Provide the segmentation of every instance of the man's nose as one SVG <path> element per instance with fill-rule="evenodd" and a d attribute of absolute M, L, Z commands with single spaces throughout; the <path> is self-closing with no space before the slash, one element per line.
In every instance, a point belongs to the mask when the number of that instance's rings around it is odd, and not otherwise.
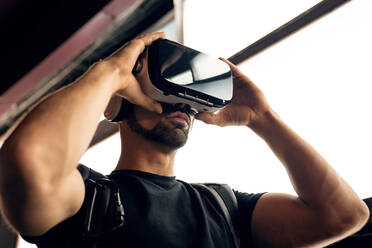
<path fill-rule="evenodd" d="M 189 115 L 190 113 L 189 114 L 191 107 L 191 106 L 187 104 L 183 103 L 178 103 L 173 106 L 177 109 L 179 109 L 183 111 L 188 113 Z"/>
<path fill-rule="evenodd" d="M 198 112 L 193 109 L 192 109 L 190 105 L 183 103 L 178 103 L 174 105 L 175 108 L 180 110 L 185 113 L 186 113 L 191 117 L 195 116 L 197 113 Z"/>
<path fill-rule="evenodd" d="M 174 105 L 176 108 L 181 108 L 182 109 L 187 108 L 191 107 L 190 106 L 184 103 L 178 103 Z"/>

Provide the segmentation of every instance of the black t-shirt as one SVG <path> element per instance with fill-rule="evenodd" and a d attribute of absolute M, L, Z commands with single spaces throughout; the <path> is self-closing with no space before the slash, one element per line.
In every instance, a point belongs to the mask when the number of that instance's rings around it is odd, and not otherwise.
<path fill-rule="evenodd" d="M 133 170 L 117 170 L 108 176 L 119 185 L 121 199 L 125 210 L 125 222 L 123 226 L 105 237 L 100 242 L 106 248 L 116 247 L 145 248 L 149 247 L 154 248 L 176 247 L 181 248 L 226 248 L 233 247 L 230 231 L 224 217 L 216 204 L 202 194 L 193 186 L 174 177 L 169 177 Z M 77 214 L 57 225 L 40 237 L 23 237 L 26 241 L 37 244 L 41 248 L 51 247 L 55 248 L 64 247 L 75 248 L 89 247 L 86 237 L 81 236 L 84 218 L 87 206 L 86 198 L 81 208 Z M 238 230 L 241 241 L 242 247 L 253 247 L 250 243 L 251 236 L 250 227 L 252 213 L 256 203 L 262 194 L 250 194 L 234 191 L 238 201 L 238 217 L 239 223 Z"/>

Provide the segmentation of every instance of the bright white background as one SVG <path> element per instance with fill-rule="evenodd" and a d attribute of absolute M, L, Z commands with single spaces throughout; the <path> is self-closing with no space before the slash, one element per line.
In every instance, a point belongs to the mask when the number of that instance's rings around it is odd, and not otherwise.
<path fill-rule="evenodd" d="M 372 129 L 371 109 L 372 105 L 372 30 L 372 0 L 355 0 L 349 2 L 322 18 L 270 48 L 241 64 L 240 68 L 262 89 L 272 106 L 284 120 L 291 127 L 317 149 L 329 162 L 352 186 L 359 195 L 364 198 L 372 196 Z M 223 182 L 228 183 L 240 191 L 253 192 L 281 192 L 294 193 L 284 169 L 263 141 L 247 128 L 241 127 L 222 128 L 206 125 L 197 121 L 194 126 L 187 145 L 179 151 L 176 161 L 176 178 L 192 182 Z M 229 1 L 217 0 L 187 0 L 185 8 L 185 45 L 218 57 L 228 57 L 235 53 L 319 2 L 312 0 L 233 0 Z M 89 150 L 80 161 L 103 173 L 109 173 L 116 165 L 120 150 L 119 136 L 115 135 Z M 34 247 L 22 241 L 18 247 Z"/>

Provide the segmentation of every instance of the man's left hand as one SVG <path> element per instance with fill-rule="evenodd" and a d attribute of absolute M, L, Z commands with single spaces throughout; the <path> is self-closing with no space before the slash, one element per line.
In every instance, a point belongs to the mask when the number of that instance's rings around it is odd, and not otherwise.
<path fill-rule="evenodd" d="M 264 119 L 266 113 L 271 110 L 271 109 L 263 93 L 250 79 L 239 70 L 237 66 L 226 60 L 221 58 L 221 60 L 228 64 L 231 68 L 233 79 L 233 97 L 231 102 L 226 107 L 214 114 L 208 113 L 200 113 L 195 116 L 195 118 L 208 124 L 212 124 L 220 126 L 243 125 L 252 127 L 260 122 Z"/>

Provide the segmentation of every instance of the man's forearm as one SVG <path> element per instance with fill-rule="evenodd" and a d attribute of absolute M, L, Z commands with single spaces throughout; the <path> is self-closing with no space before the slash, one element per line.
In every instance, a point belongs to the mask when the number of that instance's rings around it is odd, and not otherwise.
<path fill-rule="evenodd" d="M 3 149 L 9 147 L 8 151 L 19 152 L 20 160 L 24 159 L 24 162 L 32 164 L 43 171 L 42 167 L 47 166 L 48 174 L 51 178 L 58 178 L 70 173 L 77 164 L 80 158 L 87 148 L 96 129 L 99 118 L 116 88 L 118 77 L 113 70 L 107 70 L 108 65 L 104 63 L 100 63 L 95 65 L 84 75 L 75 82 L 68 86 L 51 95 L 45 99 L 28 114 L 5 143 Z"/>
<path fill-rule="evenodd" d="M 286 168 L 293 185 L 300 199 L 307 205 L 313 208 L 322 211 L 325 209 L 332 211 L 336 208 L 341 211 L 344 211 L 346 218 L 350 211 L 356 212 L 364 207 L 359 198 L 352 189 L 335 171 L 322 156 L 285 124 L 276 114 L 271 111 L 266 114 L 262 122 L 256 125 L 252 128 L 258 135 L 264 139 Z"/>

